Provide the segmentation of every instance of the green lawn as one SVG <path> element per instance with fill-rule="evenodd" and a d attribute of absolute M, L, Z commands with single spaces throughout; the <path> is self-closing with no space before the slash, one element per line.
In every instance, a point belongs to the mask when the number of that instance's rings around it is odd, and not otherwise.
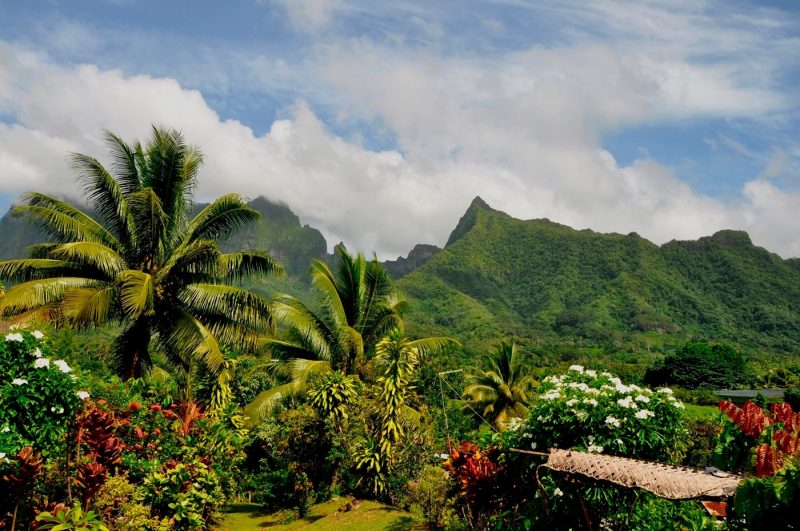
<path fill-rule="evenodd" d="M 685 404 L 685 414 L 689 419 L 702 420 L 713 420 L 718 418 L 721 413 L 717 407 L 713 406 L 709 406 L 689 404 Z"/>
<path fill-rule="evenodd" d="M 287 530 L 302 529 L 339 531 L 337 530 L 362 531 L 383 529 L 398 530 L 410 530 L 419 528 L 411 514 L 387 505 L 371 501 L 362 501 L 358 508 L 345 512 L 337 511 L 348 502 L 349 498 L 337 498 L 311 507 L 307 516 L 302 519 L 296 519 L 293 511 L 282 511 L 266 514 L 260 512 L 257 504 L 235 504 L 229 507 L 223 520 L 217 528 L 218 531 L 236 531 Z"/>

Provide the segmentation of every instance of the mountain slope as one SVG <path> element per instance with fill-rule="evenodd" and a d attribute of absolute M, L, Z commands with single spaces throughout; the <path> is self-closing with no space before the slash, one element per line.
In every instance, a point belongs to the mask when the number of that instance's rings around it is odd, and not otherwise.
<path fill-rule="evenodd" d="M 601 234 L 588 230 L 579 231 L 545 220 L 517 220 L 486 205 L 477 197 L 452 233 L 444 250 L 397 283 L 412 303 L 408 317 L 421 333 L 451 333 L 466 341 L 490 342 L 509 335 L 525 339 L 577 337 L 598 341 L 628 339 L 642 333 L 657 333 L 677 337 L 724 339 L 754 349 L 776 352 L 796 352 L 800 347 L 800 273 L 796 264 L 753 245 L 745 233 L 727 230 L 695 242 L 671 242 L 660 247 L 636 235 Z"/>

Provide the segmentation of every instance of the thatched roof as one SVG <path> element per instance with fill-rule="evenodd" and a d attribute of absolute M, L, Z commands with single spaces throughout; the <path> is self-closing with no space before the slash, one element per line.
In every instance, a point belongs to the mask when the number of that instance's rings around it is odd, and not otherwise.
<path fill-rule="evenodd" d="M 641 488 L 661 497 L 675 500 L 703 498 L 716 498 L 732 496 L 743 477 L 716 471 L 712 473 L 705 470 L 627 458 L 567 450 L 551 449 L 545 466 L 557 471 L 581 475 L 595 480 L 608 482 L 630 488 Z"/>

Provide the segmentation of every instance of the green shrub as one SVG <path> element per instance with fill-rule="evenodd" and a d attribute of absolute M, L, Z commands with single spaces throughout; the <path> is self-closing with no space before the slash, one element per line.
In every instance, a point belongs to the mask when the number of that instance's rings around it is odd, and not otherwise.
<path fill-rule="evenodd" d="M 407 483 L 406 488 L 405 503 L 413 513 L 421 515 L 430 529 L 437 528 L 448 528 L 453 526 L 457 521 L 454 496 L 455 484 L 447 471 L 440 467 L 427 465 L 423 468 L 417 478 Z"/>
<path fill-rule="evenodd" d="M 722 427 L 717 420 L 693 419 L 687 420 L 688 436 L 688 446 L 683 462 L 685 465 L 694 467 L 703 468 L 714 464 L 714 454 L 718 439 L 722 431 Z"/>
<path fill-rule="evenodd" d="M 297 408 L 284 410 L 262 421 L 254 431 L 254 440 L 249 450 L 250 471 L 254 478 L 247 482 L 256 489 L 253 499 L 269 508 L 297 508 L 301 513 L 313 501 L 327 497 L 333 477 L 334 467 L 329 455 L 332 449 L 332 439 L 325 423 L 311 406 L 304 405 Z"/>
<path fill-rule="evenodd" d="M 143 500 L 150 505 L 156 516 L 168 518 L 174 530 L 208 528 L 213 518 L 217 516 L 224 503 L 225 498 L 222 491 L 219 476 L 205 464 L 199 461 L 193 461 L 188 463 L 179 463 L 173 468 L 160 472 L 153 472 L 145 479 L 143 487 Z"/>
<path fill-rule="evenodd" d="M 686 343 L 675 352 L 666 356 L 662 363 L 656 365 L 647 371 L 645 375 L 645 382 L 653 386 L 670 385 L 693 389 L 701 387 L 714 389 L 727 388 L 734 388 L 748 383 L 749 379 L 745 358 L 728 344 L 715 344 L 703 342 Z"/>
<path fill-rule="evenodd" d="M 800 411 L 800 388 L 796 389 L 786 389 L 784 396 L 784 401 L 790 405 L 795 411 Z"/>
<path fill-rule="evenodd" d="M 45 531 L 49 530 L 60 531 L 66 530 L 95 531 L 109 531 L 109 527 L 105 526 L 98 514 L 93 511 L 84 511 L 77 502 L 73 507 L 63 509 L 52 514 L 46 511 L 39 514 L 36 518 L 38 525 L 38 529 Z"/>

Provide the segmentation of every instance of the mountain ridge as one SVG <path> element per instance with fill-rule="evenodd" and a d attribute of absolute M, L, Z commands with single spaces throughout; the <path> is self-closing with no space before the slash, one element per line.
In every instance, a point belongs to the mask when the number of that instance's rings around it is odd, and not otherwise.
<path fill-rule="evenodd" d="M 397 283 L 412 302 L 409 320 L 416 323 L 419 334 L 439 334 L 449 331 L 465 341 L 489 342 L 511 334 L 526 339 L 572 337 L 598 342 L 628 340 L 649 333 L 731 341 L 748 348 L 776 353 L 796 352 L 800 347 L 800 273 L 796 260 L 786 260 L 752 243 L 746 232 L 725 229 L 693 241 L 671 241 L 659 246 L 632 232 L 626 235 L 578 230 L 547 220 L 518 220 L 488 206 L 478 197 L 462 217 L 443 250 Z"/>
<path fill-rule="evenodd" d="M 800 351 L 800 258 L 785 259 L 753 243 L 745 231 L 723 230 L 696 240 L 673 240 L 658 246 L 634 232 L 626 235 L 579 230 L 545 219 L 518 220 L 490 206 L 477 196 L 453 229 L 444 248 L 423 244 L 417 245 L 406 256 L 383 263 L 411 303 L 407 318 L 411 332 L 421 335 L 449 335 L 484 346 L 503 337 L 514 336 L 523 341 L 578 341 L 583 343 L 624 345 L 654 337 L 726 340 L 751 350 L 783 355 Z M 331 260 L 322 232 L 301 222 L 288 205 L 260 197 L 249 202 L 264 218 L 230 238 L 224 245 L 224 250 L 267 249 L 287 269 L 287 280 L 255 279 L 247 284 L 264 293 L 286 291 L 309 297 L 308 270 L 311 259 Z M 7 214 L 0 219 L 0 259 L 24 256 L 24 246 L 41 241 L 36 228 Z"/>

